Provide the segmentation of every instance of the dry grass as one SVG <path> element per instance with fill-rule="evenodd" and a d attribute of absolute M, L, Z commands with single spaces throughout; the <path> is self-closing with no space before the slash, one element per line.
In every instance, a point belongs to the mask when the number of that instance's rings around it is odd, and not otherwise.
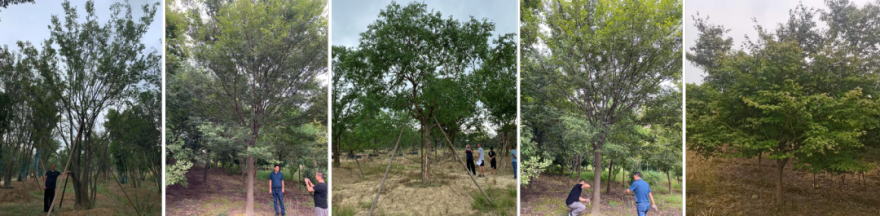
<path fill-rule="evenodd" d="M 880 195 L 876 189 L 880 185 L 879 176 L 876 170 L 866 174 L 864 183 L 855 181 L 855 176 L 849 175 L 845 184 L 840 183 L 842 176 L 826 176 L 822 174 L 817 176 L 818 186 L 813 187 L 813 174 L 793 170 L 792 161 L 786 166 L 784 176 L 784 203 L 780 204 L 775 203 L 775 162 L 765 158 L 759 167 L 757 159 L 717 158 L 719 157 L 704 158 L 688 150 L 687 155 L 687 215 L 701 216 L 706 215 L 880 215 Z"/>
<path fill-rule="evenodd" d="M 124 184 L 121 189 L 112 178 L 108 181 L 99 180 L 96 197 L 96 207 L 88 210 L 74 210 L 75 195 L 70 184 L 66 190 L 61 208 L 56 208 L 54 215 L 88 216 L 103 215 L 138 215 L 126 198 L 122 190 L 124 188 L 125 192 L 145 215 L 161 215 L 161 195 L 156 188 L 154 181 L 144 181 L 141 188 L 134 188 L 129 184 Z M 33 178 L 23 182 L 12 181 L 13 189 L 0 189 L 0 215 L 43 215 L 43 190 L 35 184 Z M 63 192 L 59 190 L 56 194 L 56 198 L 61 198 Z M 59 183 L 58 188 L 64 185 Z"/>
<path fill-rule="evenodd" d="M 418 155 L 405 154 L 404 158 L 396 156 L 381 193 L 375 214 L 382 215 L 498 215 L 515 213 L 515 205 L 503 213 L 495 211 L 484 212 L 471 206 L 477 201 L 471 196 L 473 192 L 478 190 L 471 179 L 467 175 L 463 166 L 456 160 L 448 160 L 432 164 L 431 184 L 425 185 L 421 183 L 420 165 Z M 388 163 L 388 156 L 383 154 L 371 160 L 359 159 L 366 178 L 361 176 L 354 159 L 342 159 L 340 167 L 333 167 L 333 204 L 334 215 L 367 215 Z M 498 171 L 498 175 L 488 174 L 489 166 L 483 167 L 487 172 L 487 177 L 476 179 L 485 191 L 490 187 L 501 188 L 515 188 L 516 184 L 508 158 L 507 165 Z M 515 192 L 511 199 L 515 200 Z M 504 196 L 511 196 L 505 192 Z"/>

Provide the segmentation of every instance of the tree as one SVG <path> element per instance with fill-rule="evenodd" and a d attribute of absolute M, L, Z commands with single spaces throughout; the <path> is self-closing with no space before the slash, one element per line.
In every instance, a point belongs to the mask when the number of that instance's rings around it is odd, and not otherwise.
<path fill-rule="evenodd" d="M 688 111 L 688 147 L 705 155 L 724 154 L 739 157 L 750 157 L 769 153 L 769 158 L 776 161 L 776 202 L 783 203 L 783 169 L 793 158 L 796 168 L 808 167 L 811 171 L 852 172 L 864 169 L 854 153 L 863 148 L 862 138 L 866 131 L 877 127 L 877 75 L 872 72 L 877 70 L 878 53 L 861 43 L 873 41 L 877 38 L 857 36 L 863 30 L 846 27 L 854 22 L 869 25 L 870 21 L 860 16 L 876 12 L 877 5 L 868 4 L 861 10 L 845 1 L 827 1 L 831 11 L 821 12 L 801 5 L 791 11 L 789 21 L 779 25 L 775 32 L 769 32 L 758 26 L 759 39 L 746 43 L 743 50 L 730 50 L 732 40 L 723 38 L 724 27 L 706 24 L 706 19 L 694 18 L 701 33 L 695 48 L 687 56 L 690 62 L 708 73 L 702 86 L 689 85 Z M 831 29 L 827 30 L 819 29 L 813 18 L 819 13 Z M 722 146 L 728 146 L 738 153 L 721 152 Z M 854 18 L 847 21 L 844 17 Z"/>
<path fill-rule="evenodd" d="M 94 185 L 91 177 L 94 151 L 99 144 L 92 139 L 96 136 L 94 129 L 98 116 L 109 107 L 120 104 L 131 95 L 137 83 L 145 79 L 151 70 L 156 71 L 160 57 L 154 53 L 145 54 L 144 45 L 140 42 L 155 14 L 158 3 L 151 7 L 145 4 L 142 8 L 145 15 L 137 23 L 131 15 L 131 5 L 118 3 L 111 6 L 111 16 L 106 24 L 102 25 L 98 23 L 93 1 L 85 4 L 86 14 L 85 19 L 80 18 L 75 7 L 71 7 L 69 2 L 65 1 L 62 5 L 66 15 L 64 22 L 56 16 L 52 16 L 51 38 L 45 41 L 40 52 L 28 44 L 20 45 L 25 55 L 34 59 L 32 68 L 39 73 L 48 91 L 58 98 L 62 121 L 60 136 L 71 149 L 70 154 L 72 166 L 65 166 L 65 170 L 71 167 L 76 198 L 75 207 L 80 210 L 94 207 L 88 192 Z"/>
<path fill-rule="evenodd" d="M 538 93 L 547 98 L 558 108 L 576 115 L 589 125 L 584 128 L 585 140 L 593 157 L 594 176 L 593 187 L 600 187 L 604 146 L 615 128 L 626 128 L 625 116 L 632 115 L 640 108 L 657 99 L 656 95 L 665 87 L 663 83 L 679 81 L 681 73 L 681 2 L 673 0 L 649 1 L 563 1 L 536 3 L 530 1 L 526 10 L 531 13 L 543 13 L 525 16 L 524 41 L 534 43 L 523 45 L 525 56 L 533 62 L 522 69 L 546 74 L 547 83 L 554 85 L 546 87 Z M 593 190 L 593 202 L 600 202 L 600 190 Z M 591 214 L 600 216 L 599 205 L 593 205 Z M 547 50 L 541 50 L 541 46 L 535 46 L 539 42 L 532 37 L 540 38 Z M 537 26 L 546 26 L 547 31 L 541 31 Z"/>
<path fill-rule="evenodd" d="M 427 153 L 432 146 L 432 132 L 436 126 L 434 118 L 447 125 L 458 125 L 464 119 L 476 112 L 479 87 L 474 84 L 477 79 L 474 75 L 477 70 L 501 70 L 508 67 L 512 60 L 507 56 L 499 56 L 496 61 L 490 61 L 490 46 L 487 41 L 495 25 L 485 20 L 479 21 L 473 18 L 468 21 L 460 22 L 452 18 L 443 19 L 440 12 L 428 12 L 426 4 L 414 3 L 404 6 L 393 3 L 380 13 L 378 20 L 368 26 L 368 30 L 361 34 L 361 41 L 357 49 L 350 50 L 355 57 L 334 58 L 359 62 L 349 64 L 350 79 L 354 85 L 369 93 L 369 101 L 379 103 L 380 107 L 411 115 L 420 125 L 422 144 L 421 164 L 422 184 L 430 184 L 430 164 Z M 513 37 L 503 35 L 495 43 L 504 44 Z M 510 48 L 505 45 L 495 45 L 505 50 Z M 489 65 L 480 65 L 480 61 Z"/>
<path fill-rule="evenodd" d="M 282 124 L 281 117 L 284 106 L 295 106 L 305 103 L 310 89 L 317 85 L 315 78 L 320 75 L 326 73 L 327 25 L 325 14 L 326 2 L 318 0 L 271 0 L 258 2 L 246 1 L 227 2 L 223 1 L 208 1 L 198 12 L 189 15 L 192 40 L 192 54 L 197 65 L 207 71 L 213 80 L 213 88 L 208 91 L 212 98 L 209 105 L 218 114 L 210 121 L 221 122 L 247 129 L 247 192 L 246 215 L 254 215 L 254 171 L 255 167 L 254 154 L 261 151 L 257 144 L 263 128 Z M 203 18 L 201 14 L 205 14 L 209 17 Z"/>

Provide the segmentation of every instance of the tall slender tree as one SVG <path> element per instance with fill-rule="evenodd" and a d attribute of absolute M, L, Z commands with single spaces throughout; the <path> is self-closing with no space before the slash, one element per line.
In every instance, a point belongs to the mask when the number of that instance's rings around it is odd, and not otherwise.
<path fill-rule="evenodd" d="M 214 86 L 209 92 L 213 99 L 209 105 L 222 117 L 214 120 L 233 124 L 248 130 L 247 147 L 247 200 L 245 209 L 246 215 L 254 215 L 254 179 L 255 163 L 254 152 L 264 127 L 274 127 L 282 122 L 283 106 L 296 106 L 307 102 L 305 95 L 318 84 L 315 78 L 327 72 L 327 37 L 326 2 L 321 0 L 225 1 L 211 0 L 190 17 L 191 22 L 192 54 L 197 64 L 209 72 Z"/>

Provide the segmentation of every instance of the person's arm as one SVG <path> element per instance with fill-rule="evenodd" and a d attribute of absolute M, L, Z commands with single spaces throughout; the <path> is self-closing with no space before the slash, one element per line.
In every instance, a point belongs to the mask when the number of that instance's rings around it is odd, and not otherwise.
<path fill-rule="evenodd" d="M 281 181 L 282 185 L 282 193 L 286 192 L 285 191 L 285 185 L 283 180 Z"/>
<path fill-rule="evenodd" d="M 590 201 L 590 199 L 588 198 L 584 199 L 586 198 L 579 197 L 580 202 L 585 202 L 589 203 Z"/>
<path fill-rule="evenodd" d="M 652 194 L 652 193 L 649 192 L 649 197 L 653 208 L 657 211 L 659 211 L 655 203 L 654 198 Z"/>
<path fill-rule="evenodd" d="M 268 181 L 270 190 L 269 190 L 271 194 L 272 192 L 272 182 L 271 177 L 270 175 L 270 180 Z"/>
<path fill-rule="evenodd" d="M 48 189 L 46 188 L 48 177 L 47 179 L 48 175 L 44 175 L 43 177 L 44 181 L 44 185 L 43 190 L 44 190 Z"/>
<path fill-rule="evenodd" d="M 306 185 L 308 192 L 314 192 L 314 190 L 313 186 L 307 177 L 305 180 L 306 184 Z"/>

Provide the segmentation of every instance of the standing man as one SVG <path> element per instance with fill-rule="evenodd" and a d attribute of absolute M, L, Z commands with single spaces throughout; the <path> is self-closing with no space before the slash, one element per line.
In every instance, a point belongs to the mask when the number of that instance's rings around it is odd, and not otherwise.
<path fill-rule="evenodd" d="M 476 175 L 476 170 L 474 165 L 473 156 L 473 152 L 471 149 L 469 144 L 467 144 L 465 150 L 467 167 L 468 171 L 473 173 L 473 175 Z"/>
<path fill-rule="evenodd" d="M 485 177 L 484 172 L 484 166 L 485 162 L 484 157 L 485 153 L 483 148 L 482 150 L 481 144 L 478 143 L 477 146 L 478 147 L 479 159 L 477 164 L 479 165 L 480 175 L 479 177 Z"/>
<path fill-rule="evenodd" d="M 274 172 L 269 174 L 269 179 L 270 191 L 272 195 L 274 204 L 273 208 L 276 212 L 276 216 L 280 215 L 284 215 L 286 214 L 284 205 L 283 200 L 283 193 L 285 193 L 284 187 L 283 174 L 279 171 L 281 166 L 276 164 L 274 167 Z"/>
<path fill-rule="evenodd" d="M 318 184 L 314 184 L 307 178 L 305 178 L 306 185 L 309 192 L 314 192 L 313 197 L 315 205 L 315 212 L 316 216 L 328 216 L 327 191 L 327 186 L 324 180 L 323 173 L 316 170 L 316 179 L 318 182 Z"/>
<path fill-rule="evenodd" d="M 514 178 L 515 180 L 517 177 L 517 153 L 514 149 L 514 146 L 510 146 L 509 148 L 512 156 L 512 163 Z"/>
<path fill-rule="evenodd" d="M 56 164 L 52 163 L 51 166 L 51 170 L 47 171 L 44 177 L 44 213 L 47 213 L 54 200 L 56 187 L 57 177 L 62 174 L 56 170 Z"/>
<path fill-rule="evenodd" d="M 497 175 L 497 171 L 496 162 L 495 158 L 496 154 L 494 151 L 494 147 L 491 147 L 490 145 L 490 150 L 488 154 L 490 162 L 491 168 L 493 169 L 492 172 L 493 174 Z"/>
<path fill-rule="evenodd" d="M 570 209 L 569 216 L 578 216 L 581 212 L 585 211 L 585 205 L 581 202 L 585 202 L 589 203 L 591 199 L 587 199 L 580 197 L 583 189 L 590 188 L 590 185 L 585 182 L 582 178 L 571 190 L 566 200 L 566 204 Z"/>
<path fill-rule="evenodd" d="M 656 210 L 658 210 L 649 186 L 646 182 L 642 180 L 640 172 L 634 172 L 633 176 L 635 180 L 631 185 L 631 187 L 624 192 L 627 193 L 634 192 L 637 209 L 638 216 L 645 216 L 649 210 L 651 206 Z M 650 203 L 648 202 L 650 197 Z"/>

